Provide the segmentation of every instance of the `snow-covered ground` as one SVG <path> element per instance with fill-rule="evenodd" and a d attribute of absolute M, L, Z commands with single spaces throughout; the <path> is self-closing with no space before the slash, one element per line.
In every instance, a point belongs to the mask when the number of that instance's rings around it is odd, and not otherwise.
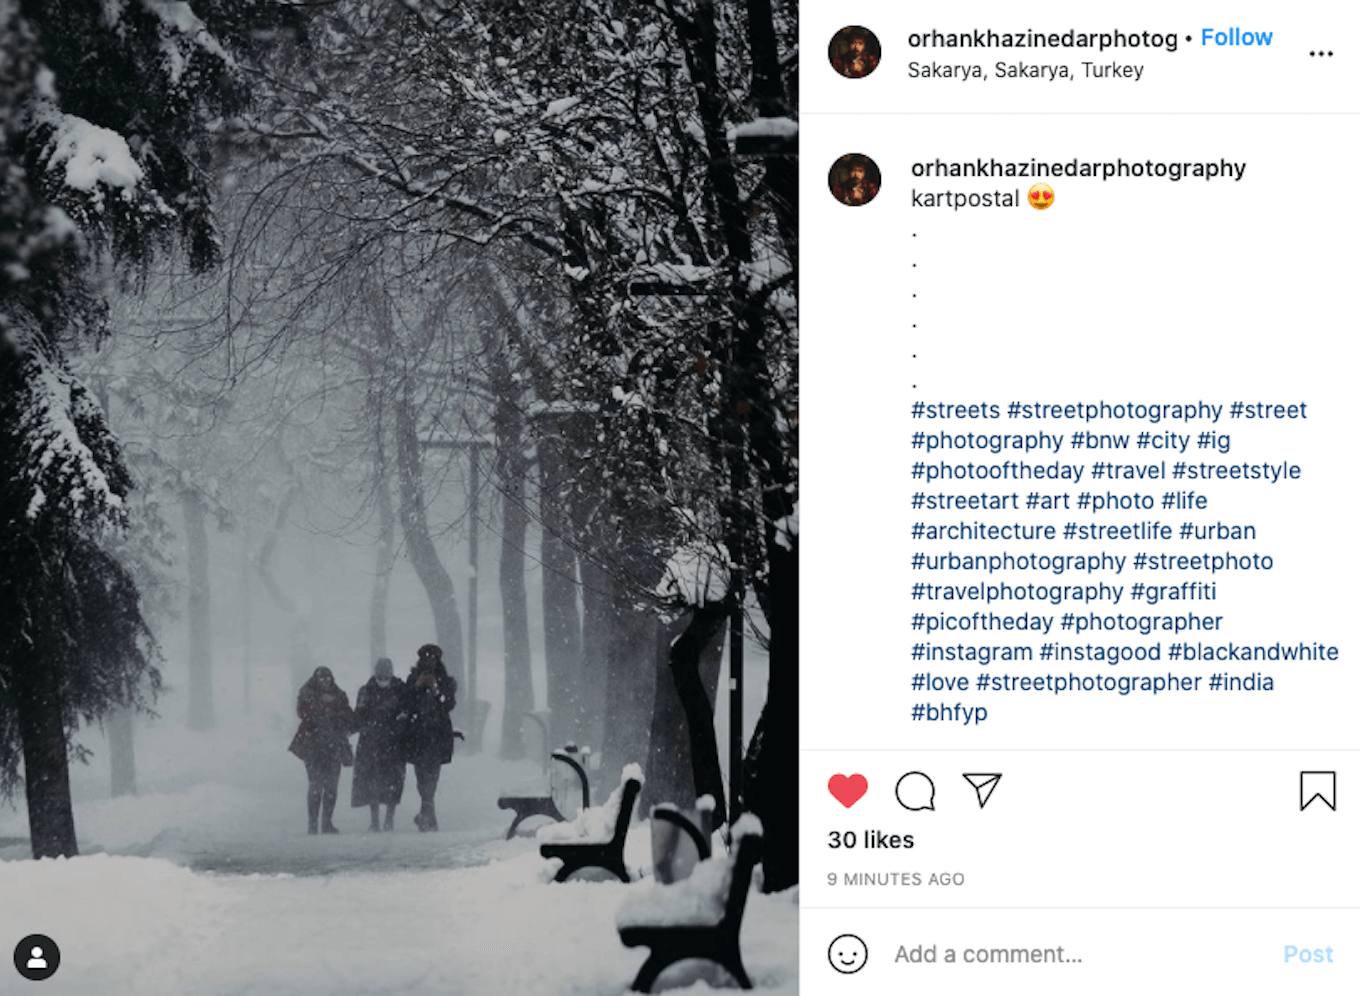
<path fill-rule="evenodd" d="M 542 859 L 531 836 L 503 841 L 510 814 L 495 807 L 500 790 L 536 777 L 536 767 L 463 755 L 444 769 L 438 804 L 441 833 L 419 835 L 412 826 L 414 782 L 409 778 L 395 834 L 368 834 L 367 811 L 348 808 L 348 771 L 344 774 L 336 820 L 341 836 L 306 836 L 303 766 L 284 751 L 290 731 L 259 721 L 196 736 L 165 725 L 139 730 L 139 797 L 108 800 L 106 770 L 97 765 L 73 770 L 81 858 L 34 862 L 23 844 L 0 845 L 0 935 L 10 945 L 30 932 L 48 934 L 62 947 L 61 967 L 42 992 L 195 996 L 257 994 L 594 994 L 626 992 L 646 952 L 621 946 L 614 921 L 624 900 L 656 887 L 650 876 L 628 885 L 615 881 L 549 882 L 557 864 Z M 797 896 L 751 894 L 741 941 L 746 967 L 760 992 L 797 992 Z M 733 984 L 724 972 L 689 961 L 664 974 L 658 987 L 698 994 Z M 642 823 L 629 835 L 627 857 L 636 871 L 650 873 L 649 828 Z M 0 806 L 0 839 L 27 836 L 24 813 Z"/>

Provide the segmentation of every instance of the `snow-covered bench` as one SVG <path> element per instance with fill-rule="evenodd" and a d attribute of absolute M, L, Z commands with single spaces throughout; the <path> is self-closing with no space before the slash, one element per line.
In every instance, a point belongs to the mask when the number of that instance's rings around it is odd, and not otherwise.
<path fill-rule="evenodd" d="M 556 803 L 550 787 L 547 791 L 520 793 L 507 793 L 498 798 L 498 808 L 513 810 L 514 816 L 506 834 L 506 840 L 512 839 L 519 825 L 525 820 L 535 816 L 545 816 L 557 822 L 568 820 Z M 589 779 L 584 768 L 577 757 L 566 751 L 555 751 L 550 755 L 553 761 L 566 765 L 578 776 L 582 792 L 581 809 L 587 809 L 590 805 Z"/>
<path fill-rule="evenodd" d="M 651 815 L 653 874 L 660 883 L 667 884 L 686 878 L 697 864 L 711 857 L 710 831 L 714 799 L 706 795 L 699 800 L 695 810 L 687 814 L 671 803 L 661 803 L 653 807 Z"/>
<path fill-rule="evenodd" d="M 626 947 L 647 946 L 651 951 L 632 984 L 633 991 L 649 992 L 662 971 L 678 961 L 697 957 L 721 964 L 745 990 L 753 987 L 742 963 L 739 940 L 740 929 L 755 864 L 759 861 L 762 838 L 760 822 L 749 814 L 739 819 L 733 830 L 732 853 L 699 863 L 690 877 L 673 885 L 659 885 L 621 906 L 618 918 L 619 937 Z"/>
<path fill-rule="evenodd" d="M 545 826 L 539 830 L 540 852 L 544 858 L 556 858 L 563 862 L 553 881 L 562 882 L 576 871 L 593 867 L 611 872 L 624 882 L 631 882 L 630 876 L 624 862 L 624 846 L 636 801 L 642 785 L 641 769 L 633 763 L 624 769 L 621 782 L 603 806 L 593 809 L 585 807 L 574 821 Z"/>

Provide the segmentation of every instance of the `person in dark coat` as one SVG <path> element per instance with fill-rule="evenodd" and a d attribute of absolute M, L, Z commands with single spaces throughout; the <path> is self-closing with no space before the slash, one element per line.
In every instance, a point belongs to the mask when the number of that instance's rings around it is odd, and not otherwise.
<path fill-rule="evenodd" d="M 355 710 L 355 726 L 359 733 L 352 786 L 352 807 L 369 806 L 371 814 L 370 831 L 379 831 L 379 805 L 387 806 L 382 829 L 393 831 L 394 810 L 401 800 L 404 785 L 406 761 L 404 754 L 403 726 L 406 719 L 407 689 L 401 680 L 394 677 L 392 660 L 382 657 L 375 663 L 373 677 L 358 691 Z"/>
<path fill-rule="evenodd" d="M 353 714 L 346 694 L 337 687 L 330 668 L 318 667 L 298 692 L 297 711 L 301 724 L 288 749 L 305 762 L 308 778 L 308 834 L 318 833 L 318 816 L 321 816 L 321 832 L 329 834 L 339 833 L 331 821 L 338 796 L 338 785 L 341 767 L 354 763 L 348 736 L 352 730 Z"/>
<path fill-rule="evenodd" d="M 429 643 L 419 649 L 417 662 L 406 681 L 408 714 L 407 755 L 414 767 L 417 787 L 421 800 L 421 809 L 415 818 L 416 826 L 423 832 L 438 830 L 434 805 L 434 798 L 442 765 L 450 763 L 453 755 L 454 735 L 450 714 L 456 703 L 456 681 L 448 674 L 442 659 L 442 649 Z"/>

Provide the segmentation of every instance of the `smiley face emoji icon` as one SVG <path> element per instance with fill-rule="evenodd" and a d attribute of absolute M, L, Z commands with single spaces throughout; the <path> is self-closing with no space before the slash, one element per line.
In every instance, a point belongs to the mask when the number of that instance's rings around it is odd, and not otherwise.
<path fill-rule="evenodd" d="M 843 974 L 853 974 L 861 970 L 867 962 L 868 954 L 867 946 L 861 938 L 853 934 L 842 934 L 833 940 L 828 951 L 829 960 L 833 968 Z"/>
<path fill-rule="evenodd" d="M 1041 183 L 1033 186 L 1028 193 L 1028 203 L 1037 210 L 1045 210 L 1052 206 L 1054 199 L 1054 192 L 1050 186 Z"/>

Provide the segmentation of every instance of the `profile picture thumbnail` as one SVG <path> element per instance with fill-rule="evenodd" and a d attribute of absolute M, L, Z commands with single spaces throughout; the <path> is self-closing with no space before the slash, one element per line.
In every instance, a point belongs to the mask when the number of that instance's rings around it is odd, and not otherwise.
<path fill-rule="evenodd" d="M 876 35 L 866 27 L 854 25 L 842 28 L 833 36 L 829 46 L 829 56 L 832 67 L 845 78 L 857 79 L 870 75 L 877 67 L 881 59 L 881 45 Z"/>
<path fill-rule="evenodd" d="M 844 205 L 855 207 L 870 203 L 877 195 L 881 185 L 881 173 L 875 162 L 866 155 L 855 153 L 845 155 L 836 160 L 830 170 L 828 180 L 832 195 Z"/>

